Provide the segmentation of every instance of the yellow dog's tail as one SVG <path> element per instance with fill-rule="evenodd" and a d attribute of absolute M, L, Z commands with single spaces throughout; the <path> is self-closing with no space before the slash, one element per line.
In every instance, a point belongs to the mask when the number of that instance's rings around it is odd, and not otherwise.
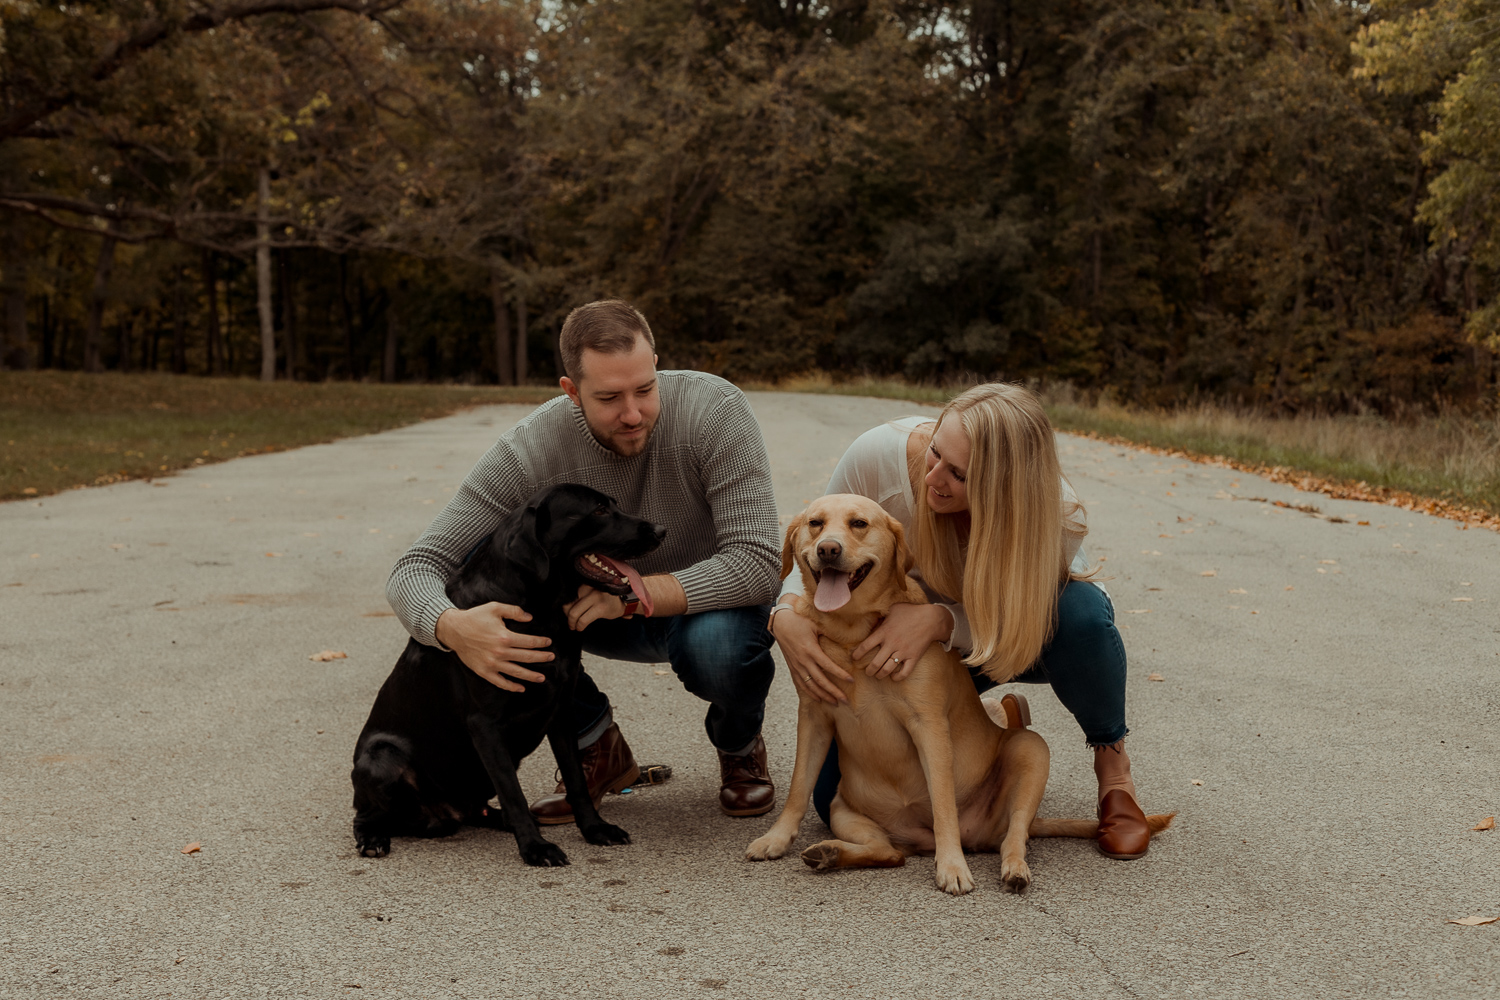
<path fill-rule="evenodd" d="M 1034 818 L 1029 827 L 1029 837 L 1072 837 L 1092 839 L 1098 834 L 1099 824 L 1098 820 L 1078 820 Z M 1168 828 L 1177 814 L 1159 814 L 1145 816 L 1152 836 Z"/>

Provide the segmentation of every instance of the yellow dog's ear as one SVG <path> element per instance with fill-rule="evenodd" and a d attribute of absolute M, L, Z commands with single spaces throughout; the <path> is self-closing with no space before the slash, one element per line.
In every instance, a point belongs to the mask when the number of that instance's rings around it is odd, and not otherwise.
<path fill-rule="evenodd" d="M 791 571 L 795 563 L 794 548 L 794 537 L 803 524 L 803 517 L 799 515 L 787 528 L 782 552 L 781 577 L 784 581 Z"/>
<path fill-rule="evenodd" d="M 898 577 L 898 582 L 908 575 L 914 563 L 913 555 L 905 540 L 904 529 L 898 520 L 887 514 L 888 525 L 894 540 L 895 550 L 894 554 Z"/>

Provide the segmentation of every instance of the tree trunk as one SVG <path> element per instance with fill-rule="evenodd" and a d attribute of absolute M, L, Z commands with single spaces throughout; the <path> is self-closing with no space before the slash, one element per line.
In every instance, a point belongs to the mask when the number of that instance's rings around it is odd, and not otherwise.
<path fill-rule="evenodd" d="M 134 327 L 137 315 L 133 313 L 126 318 L 121 320 L 117 328 L 117 369 L 122 372 L 128 372 L 133 370 L 133 359 L 132 355 Z"/>
<path fill-rule="evenodd" d="M 352 380 L 356 378 L 355 365 L 354 327 L 351 307 L 348 296 L 348 263 L 346 253 L 339 256 L 338 289 L 344 337 L 346 374 Z"/>
<path fill-rule="evenodd" d="M 282 304 L 283 345 L 285 353 L 285 373 L 287 380 L 297 381 L 305 375 L 306 352 L 298 337 L 294 284 L 289 250 L 283 249 L 277 255 L 278 270 Z"/>
<path fill-rule="evenodd" d="M 220 329 L 218 305 L 218 288 L 215 259 L 211 250 L 202 250 L 201 264 L 207 307 L 207 330 L 205 350 L 205 374 L 212 376 L 220 373 Z"/>
<path fill-rule="evenodd" d="M 515 338 L 515 356 L 514 385 L 525 385 L 527 377 L 527 335 L 528 331 L 527 308 L 524 292 L 517 288 L 516 298 L 517 312 L 517 326 Z"/>
<path fill-rule="evenodd" d="M 502 279 L 499 270 L 494 270 L 491 276 L 491 290 L 495 329 L 495 357 L 497 369 L 497 382 L 501 385 L 511 385 L 516 384 L 513 367 L 514 347 L 512 343 L 508 312 Z"/>
<path fill-rule="evenodd" d="M 386 331 L 382 367 L 382 381 L 388 383 L 395 382 L 398 356 L 398 342 L 400 334 L 400 312 L 397 302 L 399 293 L 393 295 L 386 311 Z"/>
<path fill-rule="evenodd" d="M 178 267 L 173 289 L 173 328 L 172 371 L 176 374 L 184 374 L 186 370 L 186 298 L 182 271 Z"/>
<path fill-rule="evenodd" d="M 42 296 L 41 305 L 41 366 L 45 368 L 52 368 L 58 356 L 56 349 L 55 323 L 51 308 L 51 295 Z"/>
<path fill-rule="evenodd" d="M 96 266 L 91 296 L 90 308 L 85 335 L 83 365 L 85 372 L 97 373 L 103 370 L 100 348 L 101 327 L 107 287 L 112 269 L 117 240 L 110 236 L 104 236 Z"/>
<path fill-rule="evenodd" d="M 31 366 L 31 359 L 26 310 L 26 269 L 19 248 L 13 248 L 12 259 L 7 262 L 5 269 L 5 333 L 0 338 L 0 367 L 27 371 Z"/>
<path fill-rule="evenodd" d="M 274 381 L 276 361 L 271 292 L 271 269 L 269 235 L 270 174 L 268 166 L 259 169 L 258 186 L 256 263 L 257 271 L 257 303 L 260 326 L 262 355 L 260 380 L 267 382 Z"/>

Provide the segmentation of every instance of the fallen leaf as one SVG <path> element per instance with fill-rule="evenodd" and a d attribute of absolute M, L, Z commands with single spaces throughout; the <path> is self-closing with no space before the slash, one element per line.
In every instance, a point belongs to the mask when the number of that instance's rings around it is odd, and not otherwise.
<path fill-rule="evenodd" d="M 1370 522 L 1366 520 L 1362 521 L 1357 521 L 1356 523 L 1361 526 L 1369 526 Z"/>
<path fill-rule="evenodd" d="M 1174 495 L 1176 494 L 1170 491 L 1166 491 L 1166 496 L 1172 497 L 1176 496 Z"/>
<path fill-rule="evenodd" d="M 1193 779 L 1191 782 L 1192 785 L 1197 786 L 1202 786 L 1203 782 L 1197 779 Z"/>
<path fill-rule="evenodd" d="M 1294 586 L 1287 585 L 1284 589 L 1286 591 L 1292 591 L 1295 589 Z"/>
<path fill-rule="evenodd" d="M 668 670 L 654 670 L 653 673 L 657 676 L 663 676 L 668 674 L 671 672 Z"/>
<path fill-rule="evenodd" d="M 1327 570 L 1323 568 L 1319 567 L 1315 570 L 1321 574 L 1326 574 Z"/>
<path fill-rule="evenodd" d="M 201 842 L 193 842 L 186 845 L 181 851 L 182 854 L 187 855 L 200 852 L 201 850 Z"/>
<path fill-rule="evenodd" d="M 380 528 L 371 528 L 367 533 L 380 533 Z"/>
<path fill-rule="evenodd" d="M 1151 613 L 1151 609 L 1133 609 L 1126 612 L 1129 614 L 1142 614 Z"/>
<path fill-rule="evenodd" d="M 1487 831 L 1496 828 L 1496 816 L 1490 816 L 1481 821 L 1479 824 L 1471 828 L 1474 831 Z"/>
<path fill-rule="evenodd" d="M 1249 613 L 1253 615 L 1257 615 L 1261 613 L 1257 610 L 1251 610 Z"/>
<path fill-rule="evenodd" d="M 271 552 L 269 551 L 265 553 L 265 557 L 280 557 L 282 553 L 276 552 Z"/>
<path fill-rule="evenodd" d="M 27 487 L 22 490 L 22 493 L 26 495 L 34 495 L 38 493 L 37 488 L 33 487 Z"/>
<path fill-rule="evenodd" d="M 1169 538 L 1173 537 L 1172 535 L 1163 533 L 1158 535 L 1159 538 Z"/>
<path fill-rule="evenodd" d="M 1151 673 L 1145 678 L 1149 681 L 1156 682 L 1164 682 L 1164 677 L 1158 673 Z"/>
<path fill-rule="evenodd" d="M 1468 587 L 1468 586 L 1472 586 L 1472 582 L 1460 582 L 1460 585 Z"/>
<path fill-rule="evenodd" d="M 1473 598 L 1467 597 L 1456 597 L 1451 600 L 1457 602 L 1473 602 Z"/>
<path fill-rule="evenodd" d="M 309 656 L 309 661 L 326 662 L 338 659 L 344 659 L 348 658 L 346 653 L 342 651 L 325 650 Z"/>
<path fill-rule="evenodd" d="M 1337 560 L 1327 559 L 1323 559 L 1318 562 L 1324 565 L 1337 565 Z"/>
<path fill-rule="evenodd" d="M 117 550 L 122 549 L 126 546 L 121 543 L 110 543 L 109 548 Z"/>
<path fill-rule="evenodd" d="M 1216 577 L 1217 575 L 1216 570 L 1205 570 L 1200 573 L 1200 577 Z"/>
<path fill-rule="evenodd" d="M 1228 593 L 1235 594 L 1248 594 L 1248 591 L 1242 588 L 1236 588 L 1228 591 Z"/>
<path fill-rule="evenodd" d="M 1446 920 L 1446 923 L 1454 924 L 1464 926 L 1477 926 L 1494 923 L 1500 921 L 1500 917 L 1489 917 L 1475 915 L 1466 917 Z"/>

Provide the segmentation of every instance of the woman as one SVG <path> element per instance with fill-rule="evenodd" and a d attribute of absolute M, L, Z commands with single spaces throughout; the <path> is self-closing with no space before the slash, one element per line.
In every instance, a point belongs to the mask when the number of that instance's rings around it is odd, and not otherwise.
<path fill-rule="evenodd" d="M 933 604 L 894 604 L 884 622 L 854 652 L 856 659 L 872 654 L 866 673 L 902 682 L 932 641 L 961 652 L 980 692 L 1005 682 L 1048 683 L 1079 723 L 1093 754 L 1099 792 L 1099 849 L 1109 857 L 1130 860 L 1146 854 L 1149 836 L 1123 747 L 1126 659 L 1108 595 L 1091 581 L 1080 548 L 1084 534 L 1083 509 L 1062 476 L 1051 426 L 1035 393 L 1023 386 L 997 383 L 977 386 L 952 399 L 934 423 L 910 417 L 873 428 L 849 447 L 831 478 L 828 493 L 858 493 L 873 499 L 902 524 L 914 551 L 917 578 Z M 846 698 L 830 678 L 851 679 L 820 648 L 815 624 L 795 614 L 780 614 L 802 584 L 794 573 L 769 622 L 800 694 L 835 703 Z M 814 807 L 826 823 L 838 782 L 837 747 L 833 747 L 813 795 Z"/>

